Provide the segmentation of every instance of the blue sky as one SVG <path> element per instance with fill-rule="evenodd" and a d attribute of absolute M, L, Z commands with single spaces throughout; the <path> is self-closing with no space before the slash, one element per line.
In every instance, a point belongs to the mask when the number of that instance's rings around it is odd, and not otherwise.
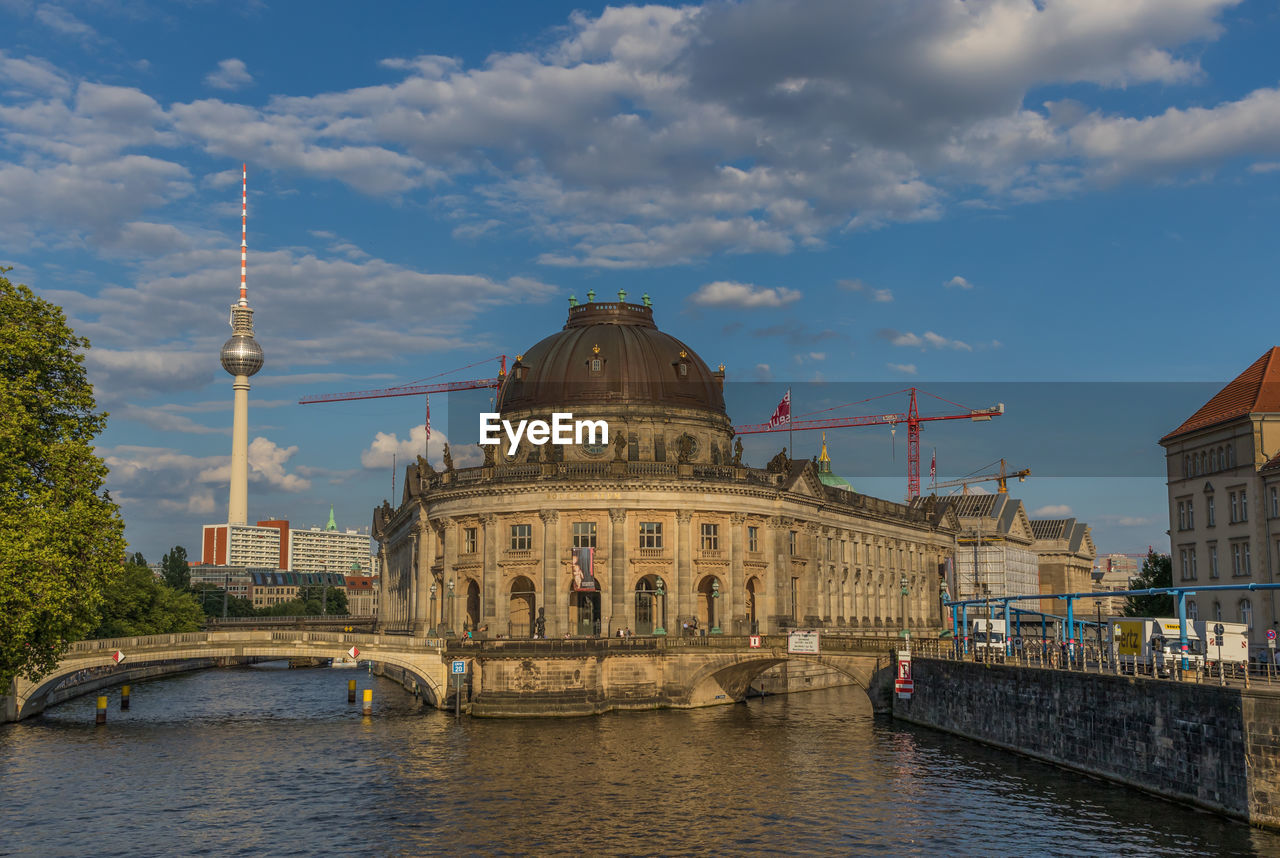
<path fill-rule="evenodd" d="M 250 516 L 322 524 L 332 503 L 342 526 L 365 526 L 390 487 L 390 457 L 421 449 L 420 398 L 299 407 L 300 395 L 404 383 L 502 353 L 517 354 L 562 325 L 569 294 L 651 294 L 659 324 L 758 392 L 734 422 L 766 420 L 775 391 L 796 385 L 798 413 L 915 384 L 975 407 L 1007 401 L 1001 425 L 936 424 L 924 430 L 925 463 L 936 445 L 941 476 L 957 476 L 1003 457 L 1037 474 L 1016 489 L 1031 510 L 1090 521 L 1102 552 L 1168 545 L 1159 438 L 1276 341 L 1273 316 L 1280 178 L 1280 15 L 1272 3 L 1219 0 L 917 0 L 620 7 L 549 3 L 347 5 L 0 0 L 0 261 L 43 296 L 61 304 L 93 345 L 88 364 L 111 425 L 100 441 L 133 546 L 155 557 L 175 543 L 196 547 L 200 524 L 225 518 L 232 390 L 216 359 L 238 284 L 240 162 L 249 162 L 249 291 L 267 367 L 252 381 Z M 905 433 L 879 428 L 845 429 L 829 437 L 838 468 L 863 491 L 899 499 L 905 489 Z M 761 465 L 785 440 L 751 435 L 747 459 Z M 443 396 L 433 403 L 433 459 L 450 417 Z M 817 436 L 797 436 L 801 455 L 816 453 Z"/>

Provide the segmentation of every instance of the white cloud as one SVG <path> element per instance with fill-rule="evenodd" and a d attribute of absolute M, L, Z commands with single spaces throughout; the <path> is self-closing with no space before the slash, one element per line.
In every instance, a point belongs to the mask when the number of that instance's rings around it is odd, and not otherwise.
<path fill-rule="evenodd" d="M 876 289 L 869 286 L 860 280 L 856 279 L 839 280 L 837 285 L 846 290 L 863 294 L 872 302 L 887 303 L 894 301 L 893 292 L 889 289 Z"/>
<path fill-rule="evenodd" d="M 1032 517 L 1053 518 L 1062 518 L 1072 516 L 1072 509 L 1069 505 L 1061 504 L 1051 505 L 1041 506 L 1032 512 Z"/>
<path fill-rule="evenodd" d="M 970 290 L 974 287 L 972 283 L 962 276 L 956 275 L 944 283 L 944 288 L 956 288 L 964 290 Z"/>
<path fill-rule="evenodd" d="M 911 364 L 887 363 L 886 367 L 892 371 L 907 375 L 916 375 L 918 371 L 917 365 Z"/>
<path fill-rule="evenodd" d="M 311 487 L 310 481 L 286 470 L 287 461 L 299 450 L 298 446 L 281 447 L 264 437 L 258 436 L 248 444 L 249 482 L 263 484 L 292 493 L 305 491 Z M 201 470 L 196 478 L 203 483 L 230 484 L 230 456 L 217 457 L 217 463 Z"/>
<path fill-rule="evenodd" d="M 253 77 L 247 70 L 246 64 L 242 60 L 234 58 L 220 60 L 216 69 L 205 76 L 204 81 L 207 85 L 218 89 L 231 90 L 241 89 L 253 83 Z"/>
<path fill-rule="evenodd" d="M 49 3 L 44 3 L 35 8 L 35 17 L 38 21 L 61 35 L 73 37 L 86 41 L 96 40 L 97 32 L 90 26 L 62 7 Z"/>
<path fill-rule="evenodd" d="M 929 348 L 965 351 L 973 351 L 973 347 L 966 342 L 956 339 L 951 339 L 931 331 L 927 331 L 920 335 L 910 332 L 902 332 L 891 329 L 883 329 L 877 333 L 882 339 L 886 339 L 893 345 L 903 347 L 915 347 L 925 350 Z"/>
<path fill-rule="evenodd" d="M 689 301 L 700 306 L 717 307 L 733 307 L 746 309 L 763 308 L 778 308 L 802 299 L 802 293 L 797 290 L 781 287 L 763 287 L 750 284 L 725 281 L 718 281 L 705 284 L 692 294 Z"/>
<path fill-rule="evenodd" d="M 422 455 L 426 438 L 425 427 L 419 425 L 411 428 L 406 439 L 401 440 L 396 433 L 378 432 L 368 448 L 361 453 L 361 465 L 367 469 L 389 469 L 394 461 L 398 470 L 415 461 L 418 455 Z M 449 448 L 455 467 L 479 466 L 483 461 L 483 453 L 475 444 Z M 448 441 L 446 434 L 433 428 L 427 453 L 428 461 L 438 470 L 443 468 L 443 450 Z"/>

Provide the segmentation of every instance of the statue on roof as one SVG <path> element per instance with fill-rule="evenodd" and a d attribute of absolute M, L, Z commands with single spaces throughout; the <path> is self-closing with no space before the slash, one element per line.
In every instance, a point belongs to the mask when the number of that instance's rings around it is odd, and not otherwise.
<path fill-rule="evenodd" d="M 766 466 L 767 471 L 778 473 L 784 473 L 789 470 L 791 461 L 787 456 L 787 448 L 785 447 L 770 460 Z"/>
<path fill-rule="evenodd" d="M 678 441 L 678 456 L 677 461 L 681 464 L 686 464 L 690 462 L 693 456 L 694 440 L 691 435 L 686 433 L 681 435 Z"/>
<path fill-rule="evenodd" d="M 614 452 L 614 462 L 620 462 L 625 461 L 627 449 L 627 439 L 623 433 L 617 433 L 613 442 Z"/>
<path fill-rule="evenodd" d="M 446 473 L 454 473 L 455 468 L 449 444 L 445 443 L 442 456 L 443 460 L 443 463 Z"/>

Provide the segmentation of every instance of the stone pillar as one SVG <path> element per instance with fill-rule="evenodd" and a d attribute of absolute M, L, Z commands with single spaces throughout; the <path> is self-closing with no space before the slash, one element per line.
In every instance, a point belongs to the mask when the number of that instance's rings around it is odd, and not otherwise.
<path fill-rule="evenodd" d="M 803 625 L 810 628 L 822 626 L 821 605 L 823 569 L 822 552 L 818 525 L 807 521 L 802 528 L 803 550 L 808 556 L 805 578 L 801 583 L 801 612 Z"/>
<path fill-rule="evenodd" d="M 542 510 L 539 514 L 544 526 L 542 545 L 542 598 L 538 607 L 542 609 L 546 625 L 545 630 L 548 638 L 557 638 L 564 634 L 565 628 L 561 615 L 561 603 L 567 606 L 567 596 L 559 592 L 559 574 L 558 525 L 559 513 L 554 510 Z M 532 622 L 536 623 L 538 613 L 536 608 Z"/>
<path fill-rule="evenodd" d="M 414 527 L 417 538 L 417 561 L 414 577 L 414 616 L 413 631 L 416 636 L 423 636 L 429 633 L 433 620 L 430 616 L 429 589 L 432 580 L 431 571 L 435 553 L 434 530 L 421 520 Z"/>
<path fill-rule="evenodd" d="M 746 515 L 738 513 L 730 514 L 730 525 L 729 544 L 730 558 L 728 579 L 725 583 L 721 601 L 725 604 L 720 626 L 725 634 L 748 634 L 745 613 L 745 569 L 744 564 Z"/>
<path fill-rule="evenodd" d="M 461 630 L 460 613 L 457 606 L 460 597 L 465 603 L 465 585 L 457 579 L 456 573 L 457 551 L 457 521 L 450 517 L 444 517 L 439 520 L 444 547 L 441 590 L 439 594 L 442 602 L 441 608 L 442 622 L 456 633 Z M 455 585 L 454 598 L 450 599 L 448 585 L 451 580 Z M 456 592 L 461 589 L 461 593 Z"/>
<path fill-rule="evenodd" d="M 790 595 L 792 571 L 789 548 L 789 533 L 791 526 L 791 520 L 784 517 L 770 518 L 767 533 L 773 544 L 772 586 L 767 588 L 772 595 L 771 613 L 768 617 L 769 632 L 777 632 L 784 623 L 795 623 L 794 619 L 790 616 L 791 608 Z"/>
<path fill-rule="evenodd" d="M 610 574 L 609 585 L 610 615 L 606 633 L 613 637 L 619 628 L 634 625 L 633 618 L 629 618 L 626 603 L 627 590 L 626 581 L 627 576 L 626 572 L 627 510 L 619 508 L 611 508 L 609 512 L 611 541 L 610 554 Z"/>
<path fill-rule="evenodd" d="M 500 574 L 498 563 L 499 542 L 497 515 L 487 514 L 480 518 L 484 532 L 484 547 L 482 573 L 480 623 L 489 627 L 489 635 L 507 634 L 508 630 L 506 624 L 507 600 L 500 597 L 498 590 Z"/>
<path fill-rule="evenodd" d="M 693 599 L 691 529 L 692 512 L 686 510 L 678 510 L 676 514 L 677 526 L 676 586 L 677 604 L 677 615 L 675 619 L 675 634 L 679 634 L 683 629 L 684 624 L 692 622 L 695 616 Z"/>
<path fill-rule="evenodd" d="M 379 575 L 377 581 L 377 588 L 378 592 L 377 599 L 378 606 L 375 622 L 375 632 L 381 633 L 386 626 L 389 615 L 389 605 L 387 597 L 388 592 L 386 584 L 390 577 L 385 544 L 379 539 L 378 546 L 379 568 Z"/>

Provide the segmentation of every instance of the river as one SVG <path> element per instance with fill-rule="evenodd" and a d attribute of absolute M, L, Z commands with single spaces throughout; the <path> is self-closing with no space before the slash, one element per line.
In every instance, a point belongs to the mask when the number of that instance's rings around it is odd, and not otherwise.
<path fill-rule="evenodd" d="M 0 729 L 0 855 L 344 855 L 640 855 L 723 854 L 1192 856 L 1280 855 L 1279 836 L 955 738 L 873 717 L 866 696 L 856 688 L 832 689 L 700 710 L 627 713 L 568 720 L 486 721 L 415 709 L 401 687 L 360 670 L 289 670 L 275 664 L 195 673 L 134 684 L 131 710 L 122 712 L 113 688 L 107 726 L 94 728 L 94 696 L 70 701 L 28 721 Z M 375 714 L 369 719 L 345 701 L 350 678 L 374 690 Z"/>

